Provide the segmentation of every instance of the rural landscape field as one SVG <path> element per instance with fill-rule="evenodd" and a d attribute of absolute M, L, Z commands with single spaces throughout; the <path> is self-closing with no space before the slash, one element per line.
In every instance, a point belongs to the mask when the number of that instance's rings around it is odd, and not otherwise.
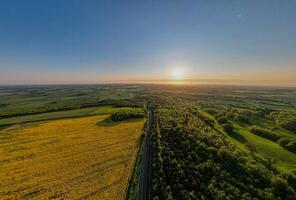
<path fill-rule="evenodd" d="M 17 88 L 1 88 L 0 94 L 1 98 L 0 147 L 0 170 L 1 184 L 0 195 L 1 199 L 121 199 L 125 198 L 128 188 L 128 183 L 132 175 L 133 168 L 139 148 L 145 121 L 144 115 L 124 120 L 112 119 L 112 116 L 121 116 L 121 113 L 144 113 L 143 109 L 138 102 L 133 103 L 128 100 L 120 100 L 127 97 L 121 93 L 122 89 L 129 94 L 124 85 L 105 90 L 111 86 L 101 87 L 88 87 L 57 87 Z M 91 96 L 95 93 L 101 94 L 100 99 Z M 38 98 L 40 94 L 45 98 Z M 77 101 L 76 106 L 72 101 Z M 104 98 L 110 98 L 107 102 Z M 81 95 L 85 98 L 80 100 Z M 52 103 L 58 100 L 59 103 Z M 66 92 L 71 89 L 71 93 Z M 67 100 L 72 102 L 67 104 Z M 134 91 L 131 87 L 130 92 Z"/>
<path fill-rule="evenodd" d="M 126 1 L 106 0 L 1 0 L 0 5 L 0 200 L 90 200 L 296 200 L 296 0 L 224 0 L 214 1 L 194 0 L 178 1 L 174 0 Z"/>
<path fill-rule="evenodd" d="M 1 98 L 0 147 L 1 162 L 0 169 L 1 184 L 0 195 L 1 199 L 121 199 L 125 198 L 128 187 L 128 182 L 132 174 L 133 166 L 135 162 L 145 121 L 144 117 L 119 121 L 114 121 L 110 118 L 112 113 L 143 112 L 143 108 L 128 107 L 126 100 L 118 101 L 117 105 L 110 105 L 111 100 L 107 101 L 106 105 L 99 106 L 99 100 L 91 95 L 89 87 L 76 88 L 78 92 L 74 93 L 63 92 L 70 90 L 75 91 L 73 87 L 58 87 L 54 89 L 50 87 L 24 88 L 1 88 L 0 94 Z M 105 94 L 100 96 L 104 102 L 104 95 L 109 96 L 115 101 L 121 98 L 121 89 L 112 88 L 114 94 L 110 96 L 110 91 L 104 92 L 104 87 L 95 89 Z M 36 93 L 44 95 L 44 98 L 39 98 Z M 85 95 L 84 101 L 78 98 Z M 56 99 L 60 103 L 53 103 Z M 73 105 L 73 100 L 78 102 Z M 69 105 L 66 101 L 72 101 Z M 60 98 L 61 93 L 65 95 Z"/>
<path fill-rule="evenodd" d="M 99 124 L 106 119 L 109 115 L 101 115 L 93 117 L 85 117 L 70 119 L 55 120 L 46 122 L 14 127 L 1 131 L 1 196 L 8 199 L 13 198 L 19 199 L 34 198 L 76 198 L 81 199 L 89 197 L 97 199 L 123 199 L 127 183 L 136 153 L 138 139 L 143 125 L 143 120 L 135 122 L 125 122 L 121 124 L 106 126 Z"/>
<path fill-rule="evenodd" d="M 289 88 L 248 87 L 230 86 L 150 85 L 90 85 L 88 86 L 49 86 L 27 87 L 2 87 L 0 92 L 2 109 L 0 122 L 1 182 L 0 196 L 5 199 L 137 199 L 141 198 L 162 199 L 226 199 L 250 198 L 267 199 L 295 199 L 296 176 L 296 90 Z M 94 94 L 100 94 L 101 98 Z"/>

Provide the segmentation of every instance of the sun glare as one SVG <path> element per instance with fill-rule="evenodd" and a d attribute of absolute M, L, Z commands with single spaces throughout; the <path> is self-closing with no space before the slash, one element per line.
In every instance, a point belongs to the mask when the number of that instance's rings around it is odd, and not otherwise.
<path fill-rule="evenodd" d="M 183 68 L 174 68 L 171 72 L 171 78 L 174 80 L 183 80 L 185 75 L 185 72 Z"/>

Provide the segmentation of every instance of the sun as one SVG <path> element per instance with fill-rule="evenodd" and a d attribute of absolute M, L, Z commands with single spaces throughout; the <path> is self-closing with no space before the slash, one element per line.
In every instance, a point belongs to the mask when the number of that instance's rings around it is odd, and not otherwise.
<path fill-rule="evenodd" d="M 171 78 L 174 80 L 183 80 L 185 76 L 185 72 L 183 68 L 174 68 L 173 70 L 172 68 L 171 74 Z"/>

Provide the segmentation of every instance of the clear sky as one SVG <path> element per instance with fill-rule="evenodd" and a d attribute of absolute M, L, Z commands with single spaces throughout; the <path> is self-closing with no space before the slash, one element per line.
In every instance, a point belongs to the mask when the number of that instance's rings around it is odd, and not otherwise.
<path fill-rule="evenodd" d="M 296 86 L 296 1 L 250 0 L 201 1 L 195 0 L 149 0 L 145 1 L 93 0 L 0 0 L 0 84 L 63 83 L 86 83 L 140 81 L 157 81 L 171 79 L 171 70 L 178 68 L 183 70 L 184 78 L 194 81 L 209 81 L 227 83 L 289 85 Z"/>

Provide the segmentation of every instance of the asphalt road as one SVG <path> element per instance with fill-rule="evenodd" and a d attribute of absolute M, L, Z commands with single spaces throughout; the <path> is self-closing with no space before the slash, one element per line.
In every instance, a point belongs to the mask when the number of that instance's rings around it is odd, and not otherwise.
<path fill-rule="evenodd" d="M 141 160 L 140 173 L 139 177 L 139 181 L 137 197 L 136 199 L 139 200 L 148 200 L 149 198 L 149 185 L 150 157 L 151 154 L 150 153 L 151 150 L 150 145 L 151 129 L 152 125 L 152 113 L 149 109 L 145 108 L 147 113 L 148 118 L 145 141 L 143 153 Z"/>

